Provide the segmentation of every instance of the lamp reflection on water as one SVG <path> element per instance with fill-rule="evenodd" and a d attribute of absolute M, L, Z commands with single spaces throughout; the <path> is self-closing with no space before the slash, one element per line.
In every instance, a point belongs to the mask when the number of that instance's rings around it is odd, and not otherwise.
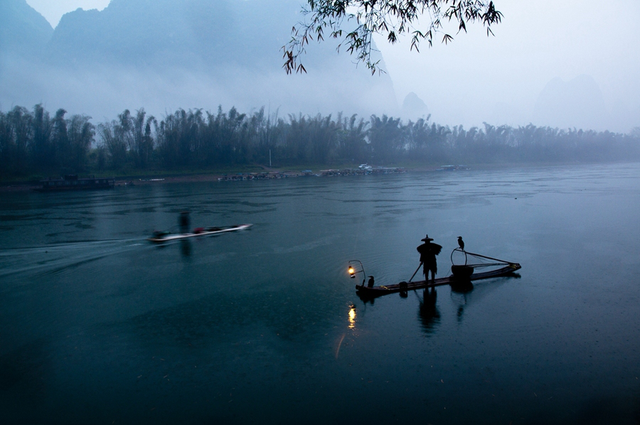
<path fill-rule="evenodd" d="M 356 307 L 353 303 L 349 305 L 349 309 L 348 316 L 349 324 L 348 328 L 351 329 L 355 329 L 356 319 Z M 347 332 L 343 333 L 338 342 L 335 355 L 336 359 L 340 356 L 339 355 L 340 349 L 345 338 L 347 334 Z"/>
<path fill-rule="evenodd" d="M 349 329 L 353 329 L 355 328 L 356 316 L 356 308 L 354 304 L 351 304 L 350 307 L 349 314 L 348 312 L 349 322 Z"/>

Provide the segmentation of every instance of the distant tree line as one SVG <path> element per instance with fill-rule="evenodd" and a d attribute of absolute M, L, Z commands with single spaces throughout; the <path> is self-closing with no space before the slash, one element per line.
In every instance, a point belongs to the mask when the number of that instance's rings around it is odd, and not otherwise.
<path fill-rule="evenodd" d="M 0 177 L 5 179 L 78 173 L 130 173 L 168 170 L 213 170 L 224 167 L 251 165 L 292 166 L 371 163 L 377 165 L 412 164 L 436 165 L 441 164 L 515 163 L 583 161 L 590 162 L 640 159 L 640 128 L 626 134 L 541 127 L 530 125 L 517 127 L 485 125 L 468 129 L 438 125 L 427 118 L 404 123 L 398 118 L 372 115 L 368 120 L 356 116 L 290 115 L 284 118 L 266 114 L 263 108 L 248 114 L 232 108 L 225 113 L 220 106 L 216 113 L 180 109 L 159 120 L 140 109 L 134 113 L 126 110 L 111 121 L 93 125 L 87 115 L 73 115 L 69 117 L 64 109 L 59 109 L 52 117 L 39 103 L 30 110 L 18 106 L 7 112 L 0 112 Z"/>

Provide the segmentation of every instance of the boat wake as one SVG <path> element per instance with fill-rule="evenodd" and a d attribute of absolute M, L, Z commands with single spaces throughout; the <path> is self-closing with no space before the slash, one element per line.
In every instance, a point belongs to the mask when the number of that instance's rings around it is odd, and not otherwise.
<path fill-rule="evenodd" d="M 133 250 L 148 246 L 142 238 L 120 239 L 96 241 L 87 241 L 69 242 L 43 246 L 8 249 L 0 250 L 0 278 L 19 274 L 54 273 L 113 255 L 121 254 Z"/>

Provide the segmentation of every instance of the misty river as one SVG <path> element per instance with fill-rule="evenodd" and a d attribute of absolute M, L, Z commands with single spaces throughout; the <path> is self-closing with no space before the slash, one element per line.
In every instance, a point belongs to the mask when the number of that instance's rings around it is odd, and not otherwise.
<path fill-rule="evenodd" d="M 451 424 L 633 424 L 640 419 L 640 259 L 639 254 L 640 164 L 578 165 L 340 177 L 304 177 L 271 181 L 152 184 L 81 193 L 6 192 L 0 204 L 0 415 L 2 424 L 371 424 L 394 423 Z M 424 309 L 422 291 L 388 295 L 367 303 L 359 299 L 347 270 L 348 261 L 358 259 L 381 286 L 409 279 L 418 265 L 417 247 L 426 233 L 444 248 L 438 258 L 438 277 L 449 275 L 450 255 L 461 235 L 468 250 L 522 264 L 519 276 L 477 281 L 471 291 L 463 293 L 439 286 L 435 309 Z M 248 230 L 157 246 L 145 240 L 155 230 L 176 230 L 180 211 L 190 210 L 192 227 L 252 223 Z"/>

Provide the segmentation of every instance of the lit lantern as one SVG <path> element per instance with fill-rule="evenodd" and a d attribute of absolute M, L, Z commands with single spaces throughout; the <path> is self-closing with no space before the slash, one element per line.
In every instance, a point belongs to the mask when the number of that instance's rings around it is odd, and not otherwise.
<path fill-rule="evenodd" d="M 362 285 L 363 287 L 366 279 L 366 274 L 364 268 L 362 264 L 359 260 L 350 260 L 349 263 L 347 271 L 348 271 L 350 278 L 355 278 L 358 273 L 362 273 L 363 275 L 363 280 Z M 354 265 L 351 263 L 356 263 L 357 266 L 359 263 L 359 269 L 356 269 Z"/>

